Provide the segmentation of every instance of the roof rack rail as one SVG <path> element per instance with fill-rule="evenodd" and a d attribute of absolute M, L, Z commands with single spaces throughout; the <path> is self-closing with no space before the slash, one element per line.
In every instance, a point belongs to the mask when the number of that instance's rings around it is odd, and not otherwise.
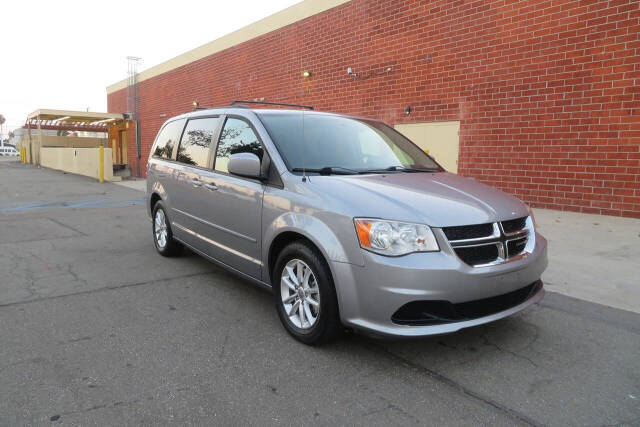
<path fill-rule="evenodd" d="M 254 101 L 238 100 L 234 100 L 231 104 L 233 107 L 237 104 L 252 104 L 269 105 L 273 105 L 291 107 L 303 108 L 311 110 L 315 109 L 312 107 L 314 106 L 304 105 L 294 104 L 282 103 L 262 101 Z M 243 106 L 239 105 L 237 106 L 241 107 Z"/>
<path fill-rule="evenodd" d="M 218 109 L 227 108 L 230 106 L 226 105 L 221 105 L 217 106 L 199 106 L 195 107 L 193 111 L 205 110 L 212 109 Z M 240 105 L 236 106 L 239 108 L 248 108 L 248 107 Z"/>

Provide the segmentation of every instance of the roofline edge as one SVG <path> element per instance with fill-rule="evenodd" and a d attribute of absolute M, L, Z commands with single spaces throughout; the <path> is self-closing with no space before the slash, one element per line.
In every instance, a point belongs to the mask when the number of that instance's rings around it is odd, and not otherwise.
<path fill-rule="evenodd" d="M 305 0 L 285 9 L 205 44 L 145 70 L 138 74 L 138 82 L 144 81 L 196 61 L 263 35 L 282 28 L 346 3 L 353 0 Z M 107 94 L 114 93 L 127 87 L 128 79 L 124 79 L 106 87 Z"/>

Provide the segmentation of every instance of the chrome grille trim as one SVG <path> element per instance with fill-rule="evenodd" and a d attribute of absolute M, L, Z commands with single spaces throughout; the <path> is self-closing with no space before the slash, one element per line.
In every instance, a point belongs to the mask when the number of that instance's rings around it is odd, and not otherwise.
<path fill-rule="evenodd" d="M 494 240 L 500 237 L 500 229 L 497 224 L 498 223 L 494 223 L 492 224 L 493 228 L 493 231 L 492 235 L 484 237 L 474 238 L 468 239 L 452 240 L 448 241 L 453 245 L 456 244 L 463 244 L 467 242 L 474 242 L 487 241 Z"/>
<path fill-rule="evenodd" d="M 532 247 L 534 232 L 533 223 L 530 217 L 526 217 L 524 228 L 509 233 L 505 232 L 502 223 L 504 221 L 492 223 L 493 228 L 493 232 L 491 236 L 468 239 L 454 240 L 447 240 L 452 250 L 460 260 L 473 267 L 483 267 L 501 264 L 518 260 L 528 256 L 532 251 Z M 494 260 L 488 263 L 476 264 L 470 263 L 461 257 L 456 250 L 457 249 L 486 246 L 495 245 L 498 247 L 498 257 Z M 524 241 L 524 245 L 522 250 L 514 254 L 509 253 L 510 242 L 519 241 Z"/>

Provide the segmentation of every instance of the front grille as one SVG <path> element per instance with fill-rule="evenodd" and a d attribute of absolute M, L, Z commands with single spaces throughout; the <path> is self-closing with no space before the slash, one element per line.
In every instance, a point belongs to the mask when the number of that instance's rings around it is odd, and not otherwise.
<path fill-rule="evenodd" d="M 456 255 L 465 263 L 472 266 L 477 266 L 503 262 L 523 252 L 527 245 L 530 231 L 527 226 L 527 216 L 497 223 L 480 224 L 461 226 L 442 227 L 442 229 Z"/>
<path fill-rule="evenodd" d="M 507 242 L 508 256 L 511 257 L 517 255 L 524 251 L 527 241 L 527 237 L 524 237 L 519 239 L 510 241 Z"/>
<path fill-rule="evenodd" d="M 454 248 L 454 250 L 461 260 L 470 265 L 477 265 L 489 263 L 495 261 L 499 255 L 498 247 L 495 243 L 488 245 L 459 248 Z"/>
<path fill-rule="evenodd" d="M 462 240 L 479 238 L 491 236 L 493 233 L 493 223 L 488 223 L 486 224 L 481 224 L 462 226 L 444 227 L 443 231 L 449 240 Z"/>
<path fill-rule="evenodd" d="M 520 304 L 532 297 L 543 286 L 542 281 L 540 280 L 515 291 L 493 297 L 461 303 L 454 304 L 448 301 L 437 300 L 433 301 L 415 301 L 405 304 L 393 314 L 391 320 L 397 324 L 415 326 L 428 326 L 475 319 L 487 316 L 507 310 Z"/>
<path fill-rule="evenodd" d="M 526 224 L 527 217 L 524 217 L 515 219 L 511 220 L 501 222 L 504 232 L 507 233 L 512 233 L 521 230 L 525 228 Z"/>

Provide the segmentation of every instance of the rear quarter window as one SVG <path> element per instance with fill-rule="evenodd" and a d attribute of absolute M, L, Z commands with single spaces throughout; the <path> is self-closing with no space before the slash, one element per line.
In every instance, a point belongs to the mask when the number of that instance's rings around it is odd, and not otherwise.
<path fill-rule="evenodd" d="M 172 159 L 172 154 L 180 139 L 185 122 L 182 118 L 181 120 L 177 120 L 167 123 L 159 132 L 152 150 L 152 157 L 167 159 Z"/>

